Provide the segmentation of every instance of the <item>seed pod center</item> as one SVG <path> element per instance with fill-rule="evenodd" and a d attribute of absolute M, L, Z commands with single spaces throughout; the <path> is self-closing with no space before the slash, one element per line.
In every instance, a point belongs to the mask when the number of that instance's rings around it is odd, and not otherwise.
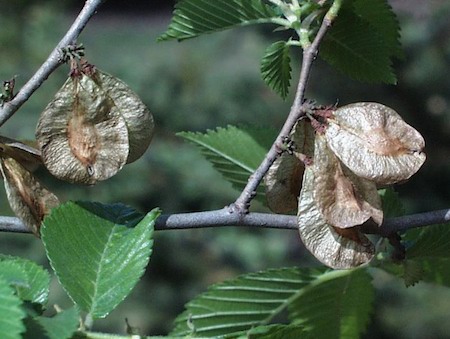
<path fill-rule="evenodd" d="M 97 149 L 96 145 L 99 140 L 95 127 L 91 124 L 87 123 L 84 116 L 76 113 L 69 121 L 67 131 L 68 140 L 71 151 L 76 158 L 82 163 L 84 167 L 89 168 L 95 163 L 97 155 Z"/>

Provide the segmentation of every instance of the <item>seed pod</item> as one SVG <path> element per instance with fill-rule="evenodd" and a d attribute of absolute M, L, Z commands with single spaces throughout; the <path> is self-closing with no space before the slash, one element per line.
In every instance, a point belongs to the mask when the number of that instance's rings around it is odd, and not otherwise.
<path fill-rule="evenodd" d="M 378 225 L 381 225 L 383 217 L 381 202 L 375 183 L 358 177 L 352 173 L 343 165 L 329 148 L 323 135 L 317 135 L 315 140 L 314 173 L 314 199 L 319 209 L 327 223 L 339 228 L 348 228 L 362 224 L 370 218 Z"/>
<path fill-rule="evenodd" d="M 96 70 L 97 77 L 102 87 L 111 98 L 122 116 L 125 120 L 128 129 L 129 151 L 127 163 L 131 163 L 140 158 L 147 149 L 153 136 L 154 130 L 154 124 L 153 117 L 145 105 L 137 95 L 122 81 L 110 75 L 99 70 Z"/>
<path fill-rule="evenodd" d="M 82 74 L 69 78 L 42 113 L 37 126 L 36 137 L 41 149 L 43 161 L 48 170 L 56 177 L 66 181 L 87 184 L 94 184 L 98 181 L 108 179 L 119 171 L 127 161 L 129 151 L 128 134 L 126 123 L 114 101 L 105 91 L 101 85 L 88 75 Z"/>
<path fill-rule="evenodd" d="M 298 157 L 293 154 L 289 154 L 285 152 L 275 161 L 269 169 L 264 178 L 268 206 L 274 213 L 288 213 L 298 208 L 298 196 L 300 192 L 304 168 L 304 164 Z M 290 136 L 295 148 L 295 153 L 312 156 L 314 146 L 313 142 L 314 138 L 314 131 L 309 123 L 303 120 L 296 124 Z"/>
<path fill-rule="evenodd" d="M 18 161 L 19 163 L 29 171 L 34 171 L 42 164 L 41 153 L 35 146 L 32 142 L 22 142 L 2 136 L 0 136 L 0 156 L 5 157 L 11 157 Z"/>
<path fill-rule="evenodd" d="M 426 157 L 423 151 L 425 145 L 423 137 L 413 128 L 404 122 L 400 116 L 393 110 L 383 105 L 376 103 L 355 103 L 337 109 L 334 113 L 334 117 L 328 120 L 329 124 L 326 129 L 325 135 L 329 146 L 339 159 L 356 175 L 384 185 L 405 181 L 418 171 L 424 162 Z"/>
<path fill-rule="evenodd" d="M 373 244 L 359 231 L 357 227 L 342 229 L 333 227 L 326 222 L 315 201 L 313 192 L 315 179 L 312 166 L 306 166 L 302 185 L 302 189 L 299 197 L 298 218 L 299 231 L 302 240 L 306 248 L 320 261 L 331 268 L 338 269 L 346 269 L 358 266 L 369 262 L 374 256 L 375 250 Z"/>
<path fill-rule="evenodd" d="M 2 158 L 0 160 L 1 170 L 3 177 L 8 200 L 12 210 L 35 235 L 39 237 L 40 226 L 45 216 L 49 213 L 51 208 L 56 207 L 59 203 L 58 198 L 39 183 L 33 175 L 29 172 L 15 160 L 11 158 Z"/>

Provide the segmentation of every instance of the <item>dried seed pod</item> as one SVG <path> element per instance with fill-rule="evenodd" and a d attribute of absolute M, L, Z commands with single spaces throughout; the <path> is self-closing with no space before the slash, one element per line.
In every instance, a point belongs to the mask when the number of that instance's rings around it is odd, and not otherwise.
<path fill-rule="evenodd" d="M 327 223 L 339 228 L 348 228 L 362 224 L 370 218 L 378 225 L 381 225 L 383 217 L 381 202 L 375 183 L 358 177 L 352 173 L 343 165 L 329 148 L 323 135 L 317 135 L 315 140 L 314 173 L 315 178 L 314 183 L 314 199 L 319 209 Z"/>
<path fill-rule="evenodd" d="M 41 149 L 43 161 L 48 170 L 56 177 L 66 181 L 87 184 L 94 184 L 98 181 L 108 179 L 119 171 L 127 161 L 129 150 L 127 125 L 116 104 L 99 83 L 89 76 L 83 73 L 69 78 L 42 113 L 37 126 L 36 137 Z"/>
<path fill-rule="evenodd" d="M 49 213 L 51 208 L 56 207 L 59 203 L 58 198 L 39 183 L 34 176 L 16 161 L 12 158 L 4 158 L 0 158 L 1 171 L 3 175 L 5 188 L 10 206 L 13 211 L 35 235 L 39 237 L 40 226 L 45 216 Z"/>
<path fill-rule="evenodd" d="M 425 144 L 423 138 L 418 131 L 403 121 L 401 117 L 392 109 L 377 103 L 355 103 L 337 109 L 334 113 L 334 117 L 328 120 L 329 124 L 326 130 L 325 135 L 329 146 L 342 162 L 356 175 L 381 184 L 392 184 L 406 180 L 416 173 L 424 162 L 426 157 L 423 150 Z"/>
<path fill-rule="evenodd" d="M 304 164 L 298 157 L 292 154 L 284 153 L 272 164 L 264 178 L 264 182 L 266 190 L 266 197 L 269 208 L 276 213 L 287 213 L 295 210 L 298 206 L 298 196 L 300 192 L 302 179 L 304 170 Z M 312 156 L 314 147 L 314 131 L 309 123 L 304 120 L 299 122 L 295 125 L 291 134 L 291 139 L 294 144 L 296 154 L 300 153 L 308 156 Z"/>
<path fill-rule="evenodd" d="M 128 129 L 129 147 L 129 151 L 127 163 L 132 163 L 142 156 L 147 149 L 153 136 L 154 130 L 154 121 L 152 115 L 136 93 L 131 90 L 124 82 L 110 75 L 99 70 L 96 70 L 96 75 L 102 87 L 111 98 L 122 116 L 125 120 Z"/>
<path fill-rule="evenodd" d="M 328 224 L 316 204 L 313 193 L 315 180 L 312 166 L 306 166 L 302 185 L 302 189 L 299 197 L 298 220 L 299 230 L 301 238 L 306 248 L 320 261 L 331 268 L 338 269 L 346 269 L 358 266 L 367 263 L 374 257 L 375 251 L 373 244 L 359 231 L 357 227 L 344 229 L 336 228 Z"/>
<path fill-rule="evenodd" d="M 29 142 L 25 143 L 6 137 L 0 135 L 0 156 L 5 157 L 12 157 L 28 170 L 32 171 L 36 170 L 38 166 L 42 164 L 41 153 L 35 146 L 33 142 Z"/>

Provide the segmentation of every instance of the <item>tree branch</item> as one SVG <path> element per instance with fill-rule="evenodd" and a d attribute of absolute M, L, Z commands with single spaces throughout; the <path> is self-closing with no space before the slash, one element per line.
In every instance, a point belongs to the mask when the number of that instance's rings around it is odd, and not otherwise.
<path fill-rule="evenodd" d="M 3 104 L 3 107 L 0 107 L 0 127 L 21 107 L 42 84 L 52 72 L 56 70 L 63 62 L 61 58 L 61 48 L 74 44 L 89 20 L 95 13 L 98 8 L 104 0 L 86 0 L 84 7 L 82 9 L 72 25 L 65 35 L 51 53 L 47 59 L 25 85 L 24 85 L 13 99 Z"/>
<path fill-rule="evenodd" d="M 233 211 L 243 215 L 247 213 L 251 201 L 254 197 L 257 188 L 264 176 L 278 156 L 280 148 L 283 143 L 284 138 L 288 137 L 296 122 L 305 114 L 303 105 L 305 92 L 311 69 L 312 64 L 317 55 L 319 46 L 322 40 L 333 21 L 337 10 L 336 6 L 332 6 L 329 11 L 325 16 L 319 29 L 313 41 L 308 47 L 304 49 L 299 81 L 296 92 L 295 97 L 288 116 L 278 136 L 260 165 L 250 177 L 246 186 L 233 204 L 229 208 Z M 335 1 L 335 4 L 340 3 L 340 1 Z"/>
<path fill-rule="evenodd" d="M 162 215 L 156 220 L 155 229 L 161 231 L 187 229 L 205 228 L 225 226 L 233 226 L 262 228 L 285 229 L 298 230 L 297 216 L 263 213 L 249 213 L 243 216 L 238 213 L 234 213 L 227 208 L 223 209 L 210 211 L 189 213 L 169 214 Z M 367 233 L 376 233 L 384 236 L 388 236 L 393 233 L 410 229 L 415 228 L 450 222 L 450 209 L 433 211 L 386 219 L 378 229 L 378 232 L 373 232 L 373 228 Z M 1 216 L 0 219 L 0 232 L 31 233 L 28 229 L 18 218 Z"/>

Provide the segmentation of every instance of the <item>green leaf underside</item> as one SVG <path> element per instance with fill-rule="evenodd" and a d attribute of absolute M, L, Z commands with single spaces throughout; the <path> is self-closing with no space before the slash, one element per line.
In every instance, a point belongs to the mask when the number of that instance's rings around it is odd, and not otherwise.
<path fill-rule="evenodd" d="M 296 324 L 303 325 L 305 331 L 309 333 L 313 338 L 359 338 L 361 333 L 363 332 L 368 324 L 374 298 L 374 289 L 371 283 L 371 277 L 364 268 L 355 270 L 337 271 L 333 271 L 326 273 L 319 277 L 309 285 L 305 287 L 290 307 L 290 318 Z"/>
<path fill-rule="evenodd" d="M 381 82 L 389 84 L 395 84 L 397 80 L 395 75 L 392 70 L 391 51 L 390 46 L 386 46 L 380 33 L 376 30 L 367 22 L 362 19 L 349 10 L 343 8 L 340 12 L 330 31 L 327 33 L 320 47 L 320 51 L 319 55 L 327 62 L 353 79 L 366 82 L 377 83 Z"/>
<path fill-rule="evenodd" d="M 223 175 L 225 179 L 231 183 L 233 187 L 239 190 L 243 189 L 247 183 L 249 177 L 259 166 L 276 137 L 276 131 L 268 128 L 238 128 L 231 125 L 226 128 L 218 128 L 215 130 L 209 130 L 205 133 L 182 132 L 177 134 L 199 146 L 202 154 L 213 166 L 217 170 Z M 260 185 L 257 191 L 257 199 L 261 201 L 265 199 L 264 185 Z"/>
<path fill-rule="evenodd" d="M 202 34 L 214 32 L 237 26 L 247 25 L 259 23 L 270 23 L 275 18 L 280 17 L 274 9 L 260 0 L 181 0 L 176 4 L 172 19 L 166 32 L 161 35 L 158 39 L 160 41 L 174 39 L 181 40 L 195 37 Z"/>
<path fill-rule="evenodd" d="M 18 296 L 15 295 L 14 290 L 7 281 L 0 277 L 0 337 L 3 339 L 20 339 L 21 337 L 20 333 L 24 332 L 25 328 L 23 324 L 22 320 L 25 316 L 25 312 L 21 307 L 21 301 Z"/>
<path fill-rule="evenodd" d="M 390 55 L 398 58 L 403 57 L 403 51 L 400 42 L 400 26 L 396 16 L 393 11 L 388 1 L 384 0 L 355 0 L 353 3 L 354 12 L 367 22 L 379 33 L 383 40 L 386 50 L 390 52 Z"/>
<path fill-rule="evenodd" d="M 79 315 L 77 309 L 73 307 L 69 309 L 57 314 L 51 318 L 47 317 L 37 317 L 33 319 L 45 332 L 48 339 L 62 339 L 71 338 L 77 329 L 79 324 Z"/>
<path fill-rule="evenodd" d="M 230 339 L 275 339 L 298 338 L 307 339 L 312 338 L 306 333 L 304 331 L 302 327 L 298 325 L 288 325 L 274 324 L 276 325 L 261 326 L 253 328 L 248 331 L 242 331 L 242 332 L 230 335 L 227 335 L 223 338 Z"/>
<path fill-rule="evenodd" d="M 420 233 L 414 244 L 408 249 L 406 253 L 408 259 L 414 258 L 435 257 L 446 258 L 450 258 L 450 223 L 445 224 L 441 224 L 429 226 L 423 229 Z"/>
<path fill-rule="evenodd" d="M 259 325 L 265 325 L 275 316 L 283 311 L 297 296 L 300 290 L 320 274 L 320 270 L 312 270 L 292 268 L 284 269 L 270 270 L 258 273 L 244 275 L 233 280 L 211 286 L 206 293 L 202 294 L 188 303 L 185 310 L 175 321 L 175 328 L 171 335 L 176 336 L 184 336 L 190 334 L 193 327 L 196 335 L 200 337 L 207 337 L 224 335 L 246 330 Z M 190 329 L 188 323 L 192 324 Z"/>
<path fill-rule="evenodd" d="M 33 262 L 22 258 L 1 255 L 0 258 L 0 274 L 5 280 L 10 281 L 15 288 L 18 295 L 22 300 L 30 301 L 34 303 L 46 304 L 48 299 L 50 279 L 50 276 L 48 272 L 40 266 Z M 7 276 L 8 272 L 4 265 L 8 266 L 14 270 L 11 273 L 12 275 Z M 20 276 L 13 276 L 15 271 Z"/>
<path fill-rule="evenodd" d="M 261 62 L 261 69 L 262 77 L 266 84 L 276 92 L 284 99 L 285 99 L 289 91 L 291 76 L 290 58 L 289 51 L 290 47 L 288 43 L 284 41 L 278 41 L 269 46 L 266 50 L 263 58 Z"/>
<path fill-rule="evenodd" d="M 51 264 L 64 289 L 81 310 L 88 312 L 95 318 L 105 317 L 119 303 L 128 295 L 143 273 L 151 254 L 153 229 L 154 221 L 160 213 L 154 209 L 144 217 L 132 209 L 122 204 L 104 205 L 99 203 L 79 202 L 68 202 L 55 209 L 44 221 L 42 229 L 42 238 Z"/>

